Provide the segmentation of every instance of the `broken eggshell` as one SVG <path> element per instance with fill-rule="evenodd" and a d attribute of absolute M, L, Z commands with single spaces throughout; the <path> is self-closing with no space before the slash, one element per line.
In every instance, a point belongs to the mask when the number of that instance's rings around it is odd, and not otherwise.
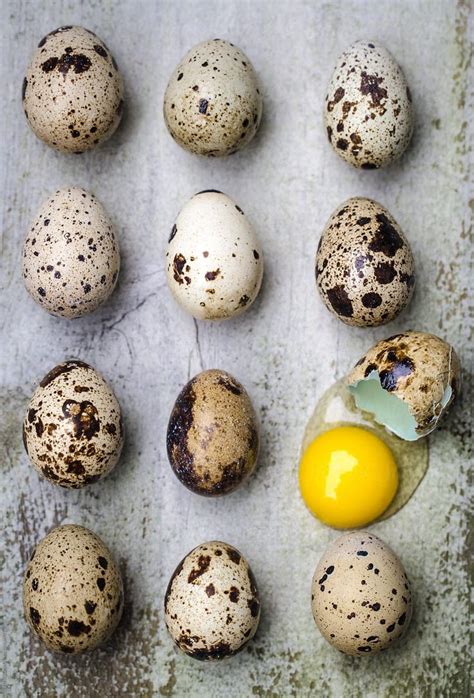
<path fill-rule="evenodd" d="M 435 335 L 421 332 L 408 331 L 388 338 L 377 343 L 361 358 L 347 378 L 347 385 L 354 398 L 357 407 L 373 414 L 376 421 L 403 439 L 413 441 L 429 434 L 437 427 L 439 420 L 454 400 L 459 390 L 460 380 L 460 366 L 458 357 L 452 346 Z"/>

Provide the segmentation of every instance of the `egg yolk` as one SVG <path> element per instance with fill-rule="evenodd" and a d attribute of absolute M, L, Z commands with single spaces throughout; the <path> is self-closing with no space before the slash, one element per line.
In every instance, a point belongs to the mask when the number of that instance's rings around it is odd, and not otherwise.
<path fill-rule="evenodd" d="M 398 474 L 396 462 L 391 451 L 385 443 L 371 432 L 363 428 L 352 426 L 342 426 L 327 431 L 318 436 L 307 448 L 300 462 L 299 478 L 301 493 L 306 504 L 313 514 L 326 524 L 336 528 L 349 528 L 363 526 L 376 519 L 385 511 L 395 496 L 398 484 Z"/>

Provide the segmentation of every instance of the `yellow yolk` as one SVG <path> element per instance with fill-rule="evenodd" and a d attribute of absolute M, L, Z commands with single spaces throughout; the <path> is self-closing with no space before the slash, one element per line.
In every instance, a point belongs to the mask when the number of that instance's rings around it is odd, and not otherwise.
<path fill-rule="evenodd" d="M 326 524 L 336 528 L 350 528 L 363 526 L 378 518 L 387 508 L 395 496 L 398 485 L 398 475 L 396 462 L 391 451 L 382 440 L 366 429 L 353 426 L 342 426 L 327 431 L 320 435 L 308 446 L 300 462 L 299 478 L 301 493 L 306 504 L 313 514 Z"/>

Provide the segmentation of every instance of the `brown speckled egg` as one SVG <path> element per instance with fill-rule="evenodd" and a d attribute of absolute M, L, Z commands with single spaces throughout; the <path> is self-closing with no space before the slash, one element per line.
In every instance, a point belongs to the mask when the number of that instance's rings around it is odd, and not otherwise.
<path fill-rule="evenodd" d="M 410 92 L 404 74 L 391 54 L 378 42 L 365 40 L 354 43 L 339 57 L 328 88 L 325 103 L 325 122 L 328 138 L 336 153 L 346 161 L 358 168 L 371 169 L 382 167 L 392 162 L 404 152 L 411 138 L 414 119 Z"/>
<path fill-rule="evenodd" d="M 352 198 L 340 205 L 331 216 L 320 239 L 316 256 L 315 270 L 317 287 L 327 308 L 347 325 L 366 327 L 382 325 L 392 320 L 406 307 L 412 296 L 415 281 L 413 256 L 408 241 L 395 220 L 387 210 L 377 202 L 364 198 Z"/>
<path fill-rule="evenodd" d="M 252 140 L 259 126 L 262 114 L 262 102 L 256 74 L 247 56 L 238 48 L 228 41 L 216 39 L 199 43 L 186 54 L 171 76 L 164 98 L 164 116 L 168 129 L 177 143 L 191 152 L 207 156 L 225 156 L 242 149 Z"/>
<path fill-rule="evenodd" d="M 57 191 L 41 206 L 31 226 L 23 246 L 23 278 L 27 291 L 38 304 L 52 314 L 68 318 L 75 318 L 93 311 L 109 297 L 115 287 L 120 267 L 119 247 L 111 221 L 103 207 L 93 194 L 79 188 L 66 188 Z"/>
<path fill-rule="evenodd" d="M 461 375 L 460 362 L 452 346 L 438 337 L 428 333 L 408 331 L 379 341 L 361 358 L 347 378 L 347 383 L 358 407 L 372 413 L 376 421 L 384 425 L 391 431 L 406 440 L 415 440 L 432 432 L 459 392 Z"/>
<path fill-rule="evenodd" d="M 198 660 L 219 660 L 233 655 L 243 648 L 256 632 L 260 617 L 260 603 L 255 578 L 247 562 L 238 550 L 223 542 L 213 541 L 197 546 L 183 559 L 171 577 L 165 596 L 165 620 L 168 631 L 176 644 L 183 652 Z"/>
<path fill-rule="evenodd" d="M 51 651 L 76 654 L 93 649 L 107 641 L 119 623 L 123 608 L 123 586 L 120 572 L 109 551 L 101 539 L 88 529 L 77 525 L 63 525 L 55 528 L 38 544 L 32 555 L 25 574 L 23 586 L 23 601 L 25 618 L 31 628 Z"/>
<path fill-rule="evenodd" d="M 395 554 L 382 540 L 366 531 L 358 531 L 342 535 L 331 544 L 318 563 L 312 582 L 312 610 L 315 621 L 323 637 L 338 650 L 350 655 L 361 655 L 372 654 L 389 648 L 393 642 L 402 636 L 410 623 L 412 612 L 412 600 L 409 583 L 404 568 Z"/>
<path fill-rule="evenodd" d="M 191 198 L 181 210 L 172 229 L 166 253 L 168 285 L 175 300 L 188 312 L 198 319 L 211 320 L 222 320 L 237 316 L 250 307 L 259 293 L 263 275 L 263 256 L 260 244 L 253 228 L 241 207 L 227 195 L 215 190 L 201 191 Z"/>
<path fill-rule="evenodd" d="M 91 367 L 79 360 L 70 360 L 55 367 L 45 376 L 31 398 L 24 421 L 23 434 L 25 448 L 34 467 L 52 483 L 67 488 L 79 488 L 103 478 L 115 467 L 123 447 L 123 430 L 120 406 L 114 394 L 103 378 Z"/>
<path fill-rule="evenodd" d="M 55 30 L 41 40 L 29 64 L 22 91 L 24 111 L 31 128 L 40 139 L 57 150 L 68 153 L 80 153 L 95 147 L 111 136 L 120 122 L 123 108 L 123 82 L 116 63 L 107 46 L 92 32 L 79 26 L 66 26 Z"/>
<path fill-rule="evenodd" d="M 236 489 L 253 471 L 257 460 L 259 441 L 256 416 L 249 397 L 244 387 L 229 374 L 223 371 L 215 369 L 202 372 L 189 381 L 178 396 L 170 417 L 167 434 L 167 448 L 169 460 L 174 472 L 183 485 L 195 493 L 209 496 L 226 494 Z"/>

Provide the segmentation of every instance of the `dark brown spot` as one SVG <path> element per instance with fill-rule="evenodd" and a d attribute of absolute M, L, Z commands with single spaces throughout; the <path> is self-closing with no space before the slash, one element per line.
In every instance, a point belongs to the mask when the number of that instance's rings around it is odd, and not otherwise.
<path fill-rule="evenodd" d="M 206 272 L 205 277 L 207 281 L 211 281 L 215 280 L 220 273 L 220 269 L 218 268 L 217 270 L 211 271 Z"/>
<path fill-rule="evenodd" d="M 392 362 L 389 368 L 383 370 L 379 373 L 380 383 L 383 388 L 389 392 L 396 390 L 398 381 L 401 378 L 409 376 L 414 371 L 414 364 L 408 357 L 398 358 L 394 351 L 392 352 L 394 356 L 390 358 L 390 351 L 387 359 Z"/>
<path fill-rule="evenodd" d="M 365 71 L 361 73 L 361 79 L 360 90 L 363 95 L 370 95 L 372 106 L 379 106 L 382 100 L 387 99 L 387 90 L 380 85 L 385 79 L 376 75 L 368 75 Z"/>
<path fill-rule="evenodd" d="M 259 612 L 260 607 L 260 603 L 256 597 L 252 598 L 247 603 L 251 613 L 252 617 L 257 617 Z"/>
<path fill-rule="evenodd" d="M 249 295 L 243 294 L 239 300 L 239 307 L 244 307 L 249 303 L 250 299 Z"/>
<path fill-rule="evenodd" d="M 75 620 L 68 621 L 67 630 L 70 636 L 79 637 L 82 633 L 87 634 L 91 631 L 91 626 L 85 624 L 81 621 Z"/>
<path fill-rule="evenodd" d="M 26 95 L 26 91 L 28 83 L 26 76 L 23 81 L 22 88 L 22 100 L 24 100 Z"/>
<path fill-rule="evenodd" d="M 237 603 L 239 598 L 239 591 L 236 586 L 232 586 L 229 591 L 229 600 L 234 603 Z"/>
<path fill-rule="evenodd" d="M 383 285 L 391 283 L 397 275 L 397 271 L 395 270 L 393 262 L 381 262 L 374 268 L 374 272 L 377 282 Z"/>
<path fill-rule="evenodd" d="M 386 215 L 383 213 L 377 213 L 376 218 L 379 225 L 377 230 L 372 240 L 369 244 L 369 250 L 376 252 L 380 252 L 391 258 L 391 257 L 395 256 L 396 252 L 403 247 L 404 243 L 402 238 Z"/>
<path fill-rule="evenodd" d="M 98 562 L 101 567 L 105 570 L 107 570 L 108 566 L 108 560 L 105 558 L 101 556 L 98 557 Z"/>
<path fill-rule="evenodd" d="M 94 50 L 101 56 L 105 58 L 107 58 L 107 51 L 100 45 L 96 44 L 95 46 L 94 44 Z"/>
<path fill-rule="evenodd" d="M 207 99 L 201 98 L 199 101 L 199 113 L 204 114 L 208 113 L 207 112 L 208 105 L 209 103 Z"/>
<path fill-rule="evenodd" d="M 173 239 L 175 236 L 177 232 L 177 228 L 176 224 L 174 224 L 171 231 L 168 241 L 169 244 Z"/>
<path fill-rule="evenodd" d="M 208 597 L 213 596 L 215 593 L 215 588 L 213 584 L 211 583 L 206 587 L 205 591 Z"/>
<path fill-rule="evenodd" d="M 84 605 L 85 607 L 86 613 L 89 615 L 93 614 L 94 611 L 97 605 L 97 604 L 91 601 L 87 600 L 86 600 Z"/>
<path fill-rule="evenodd" d="M 336 313 L 337 314 L 343 317 L 352 317 L 353 313 L 353 306 L 345 288 L 341 285 L 337 285 L 327 291 L 327 295 L 329 302 Z"/>
<path fill-rule="evenodd" d="M 183 271 L 186 264 L 186 258 L 180 253 L 175 255 L 173 262 L 173 276 L 176 282 L 180 284 L 180 285 L 184 283 L 183 275 Z"/>
<path fill-rule="evenodd" d="M 360 217 L 356 222 L 356 224 L 360 226 L 364 226 L 371 222 L 371 218 L 369 217 Z"/>
<path fill-rule="evenodd" d="M 38 626 L 41 620 L 41 616 L 39 612 L 34 608 L 30 607 L 29 611 L 30 615 L 30 618 L 35 628 Z"/>
<path fill-rule="evenodd" d="M 339 138 L 336 143 L 336 147 L 344 151 L 347 150 L 349 144 L 347 140 L 342 138 Z"/>
<path fill-rule="evenodd" d="M 105 425 L 105 428 L 106 432 L 113 436 L 114 435 L 115 435 L 117 430 L 115 424 L 109 423 Z"/>
<path fill-rule="evenodd" d="M 332 100 L 328 101 L 327 106 L 327 111 L 330 112 L 333 110 L 335 105 L 344 97 L 345 91 L 342 87 L 338 87 L 335 92 Z"/>
<path fill-rule="evenodd" d="M 236 564 L 239 565 L 241 560 L 241 556 L 239 552 L 235 549 L 230 547 L 226 547 L 226 552 L 230 560 Z"/>
<path fill-rule="evenodd" d="M 364 307 L 373 309 L 379 307 L 383 301 L 381 297 L 378 293 L 370 292 L 363 295 L 361 300 Z"/>
<path fill-rule="evenodd" d="M 89 365 L 81 361 L 75 360 L 71 360 L 58 365 L 52 369 L 44 378 L 40 383 L 40 387 L 45 388 L 52 382 L 61 375 L 72 371 L 77 368 L 82 368 L 86 369 L 93 370 Z"/>
<path fill-rule="evenodd" d="M 201 661 L 214 660 L 218 660 L 235 654 L 235 651 L 231 650 L 230 645 L 227 643 L 222 641 L 208 648 L 196 649 L 185 648 L 186 653 L 196 659 Z"/>
<path fill-rule="evenodd" d="M 242 388 L 229 376 L 220 375 L 217 380 L 217 383 L 224 388 L 235 395 L 242 395 Z"/>
<path fill-rule="evenodd" d="M 106 583 L 104 578 L 103 577 L 99 577 L 96 581 L 98 587 L 100 591 L 103 591 L 105 587 Z"/>
<path fill-rule="evenodd" d="M 97 409 L 91 402 L 87 401 L 78 402 L 70 399 L 63 402 L 62 410 L 64 417 L 71 420 L 73 425 L 74 436 L 79 439 L 83 436 L 88 440 L 94 437 L 100 430 L 100 422 Z"/>
<path fill-rule="evenodd" d="M 212 558 L 208 555 L 200 555 L 198 559 L 197 565 L 197 569 L 193 568 L 188 576 L 188 583 L 192 583 L 203 574 L 206 572 L 209 567 Z"/>

